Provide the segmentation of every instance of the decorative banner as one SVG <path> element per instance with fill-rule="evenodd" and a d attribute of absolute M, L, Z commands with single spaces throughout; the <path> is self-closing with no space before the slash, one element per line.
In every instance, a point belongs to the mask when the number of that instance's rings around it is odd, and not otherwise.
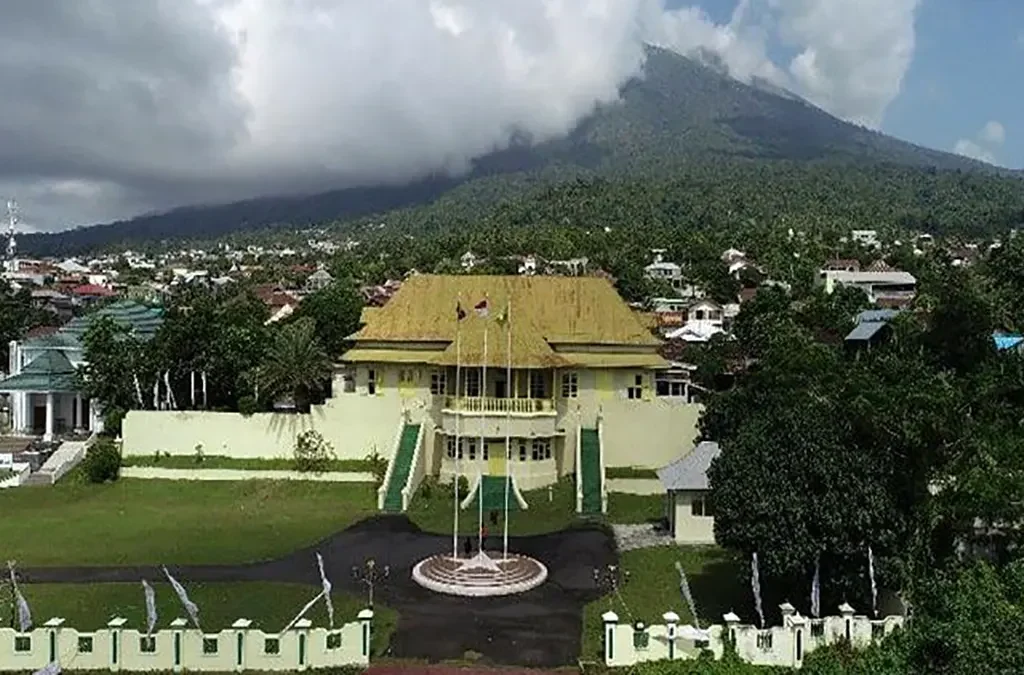
<path fill-rule="evenodd" d="M 141 582 L 144 592 L 147 616 L 147 630 L 146 635 L 150 636 L 157 621 L 157 613 L 155 599 L 155 591 L 145 579 Z"/>
<path fill-rule="evenodd" d="M 688 605 L 693 621 L 694 625 L 698 630 L 700 629 L 698 615 L 686 574 L 680 562 L 676 560 L 675 565 L 680 577 L 680 589 L 684 598 Z"/>
<path fill-rule="evenodd" d="M 874 563 L 873 554 L 870 544 L 867 549 L 868 561 L 868 568 L 872 598 L 872 609 L 876 619 L 878 614 L 877 605 L 877 590 L 874 569 Z"/>
<path fill-rule="evenodd" d="M 199 612 L 197 605 L 190 600 L 185 589 L 169 572 L 165 566 L 162 569 L 179 598 L 184 608 L 189 615 L 196 628 L 201 629 L 198 616 Z"/>
<path fill-rule="evenodd" d="M 762 606 L 761 592 L 759 576 L 759 570 L 758 557 L 756 551 L 752 555 L 751 567 L 752 573 L 752 577 L 751 581 L 755 604 L 755 609 L 759 617 L 762 629 L 765 624 Z"/>
<path fill-rule="evenodd" d="M 820 554 L 819 554 L 815 564 L 815 570 L 812 582 L 811 595 L 811 615 L 815 618 L 820 618 Z"/>
<path fill-rule="evenodd" d="M 330 628 L 334 630 L 334 611 L 331 596 L 332 585 L 325 575 L 323 558 L 319 552 L 316 554 L 319 571 L 322 583 L 323 593 L 328 613 Z"/>
<path fill-rule="evenodd" d="M 32 619 L 29 605 L 21 593 L 16 580 L 15 567 L 14 561 L 8 561 L 8 565 L 13 592 L 17 607 L 20 632 L 26 632 L 30 630 L 32 626 Z"/>

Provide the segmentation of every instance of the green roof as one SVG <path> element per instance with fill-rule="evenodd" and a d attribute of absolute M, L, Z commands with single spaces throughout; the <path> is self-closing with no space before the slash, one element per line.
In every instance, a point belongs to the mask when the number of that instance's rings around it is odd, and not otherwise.
<path fill-rule="evenodd" d="M 129 328 L 136 337 L 142 340 L 150 340 L 163 322 L 163 309 L 128 300 L 123 300 L 112 303 L 86 315 L 73 319 L 56 333 L 46 336 L 25 341 L 24 346 L 30 348 L 53 349 L 82 349 L 81 338 L 95 320 L 101 317 L 110 317 L 117 325 Z"/>
<path fill-rule="evenodd" d="M 7 392 L 77 392 L 75 377 L 76 369 L 61 351 L 49 350 L 42 353 L 25 366 L 22 372 L 0 381 L 0 391 Z"/>

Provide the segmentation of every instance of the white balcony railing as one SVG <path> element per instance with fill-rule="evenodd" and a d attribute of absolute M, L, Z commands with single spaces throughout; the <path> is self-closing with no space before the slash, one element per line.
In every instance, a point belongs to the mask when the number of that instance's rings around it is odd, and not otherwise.
<path fill-rule="evenodd" d="M 446 396 L 444 400 L 444 411 L 485 414 L 526 414 L 549 413 L 555 412 L 554 400 L 548 399 L 519 398 L 473 397 L 466 397 Z"/>

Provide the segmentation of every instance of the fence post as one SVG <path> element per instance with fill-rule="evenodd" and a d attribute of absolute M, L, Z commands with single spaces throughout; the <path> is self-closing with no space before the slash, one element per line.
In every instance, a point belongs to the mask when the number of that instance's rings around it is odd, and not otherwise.
<path fill-rule="evenodd" d="M 844 637 L 848 644 L 852 646 L 852 619 L 855 611 L 853 607 L 845 602 L 838 607 L 844 622 Z"/>
<path fill-rule="evenodd" d="M 240 618 L 232 624 L 232 628 L 236 630 L 235 658 L 235 668 L 236 672 L 241 672 L 245 670 L 246 635 L 253 621 L 244 618 Z"/>
<path fill-rule="evenodd" d="M 606 666 L 612 666 L 615 658 L 615 645 L 616 629 L 619 619 L 616 613 L 609 611 L 602 615 L 604 630 L 604 658 Z"/>
<path fill-rule="evenodd" d="M 302 671 L 308 669 L 308 638 L 309 632 L 312 622 L 308 619 L 304 618 L 299 620 L 295 623 L 294 628 L 297 634 L 298 652 L 298 661 L 297 670 Z"/>
<path fill-rule="evenodd" d="M 172 670 L 180 673 L 183 669 L 183 658 L 184 644 L 183 631 L 187 625 L 187 620 L 183 618 L 176 618 L 170 624 L 173 635 L 173 663 Z"/>
<path fill-rule="evenodd" d="M 111 641 L 110 654 L 111 656 L 109 669 L 113 672 L 120 670 L 120 666 L 123 659 L 122 631 L 127 619 L 123 617 L 116 617 L 107 622 L 108 631 Z"/>
<path fill-rule="evenodd" d="M 65 622 L 64 618 L 55 617 L 48 620 L 44 623 L 44 627 L 48 629 L 48 663 L 55 663 L 59 664 L 60 660 L 59 647 L 59 635 L 61 627 Z"/>
<path fill-rule="evenodd" d="M 725 639 L 734 652 L 738 654 L 738 647 L 736 629 L 740 621 L 740 617 L 731 611 L 722 616 L 725 624 Z"/>
<path fill-rule="evenodd" d="M 677 626 L 681 618 L 674 611 L 669 611 L 663 614 L 663 619 L 666 623 L 668 647 L 668 659 L 672 661 L 675 657 L 675 653 L 677 630 Z"/>
<path fill-rule="evenodd" d="M 360 623 L 361 629 L 361 654 L 366 663 L 369 663 L 372 643 L 372 621 L 374 614 L 373 609 L 365 608 L 358 613 L 357 617 Z"/>

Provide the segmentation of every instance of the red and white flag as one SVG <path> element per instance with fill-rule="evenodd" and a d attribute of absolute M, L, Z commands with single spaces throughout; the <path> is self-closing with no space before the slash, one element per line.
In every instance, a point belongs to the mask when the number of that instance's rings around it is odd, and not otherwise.
<path fill-rule="evenodd" d="M 479 317 L 487 317 L 489 313 L 489 309 L 488 300 L 485 298 L 475 305 L 474 309 Z"/>

